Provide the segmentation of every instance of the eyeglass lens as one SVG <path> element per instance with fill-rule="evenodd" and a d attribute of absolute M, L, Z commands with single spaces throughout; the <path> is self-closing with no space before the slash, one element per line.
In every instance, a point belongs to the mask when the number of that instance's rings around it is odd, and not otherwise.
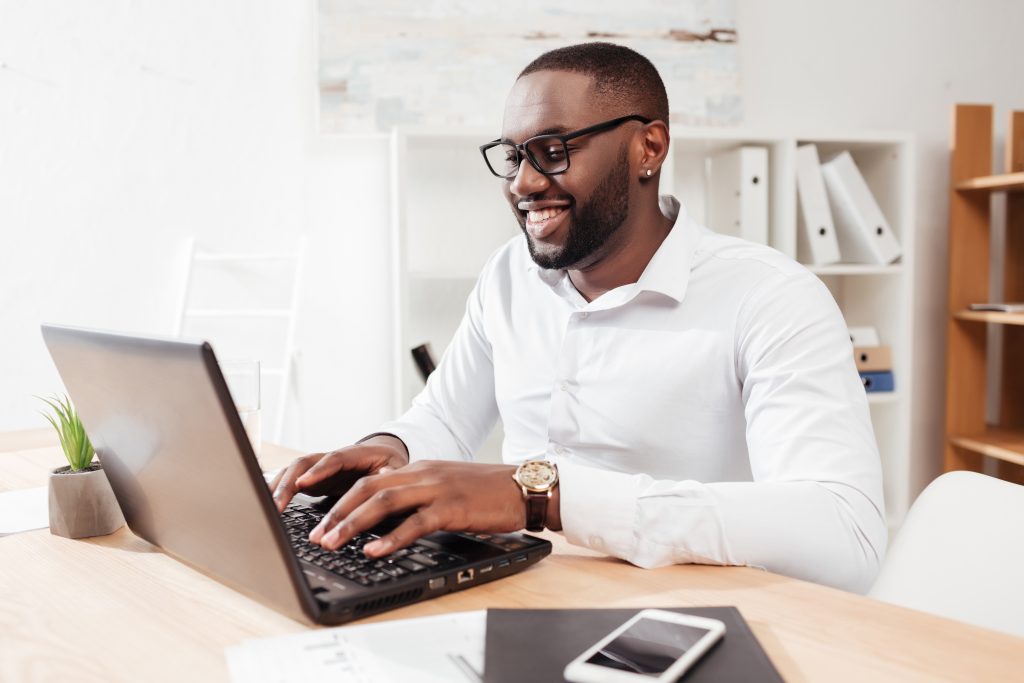
<path fill-rule="evenodd" d="M 559 173 L 565 171 L 568 166 L 568 155 L 564 143 L 557 137 L 542 136 L 529 140 L 526 144 L 525 150 L 531 161 L 544 173 Z M 518 171 L 520 160 L 518 151 L 514 145 L 506 143 L 502 143 L 490 148 L 485 152 L 486 159 L 492 170 L 497 174 L 507 178 L 514 177 Z"/>

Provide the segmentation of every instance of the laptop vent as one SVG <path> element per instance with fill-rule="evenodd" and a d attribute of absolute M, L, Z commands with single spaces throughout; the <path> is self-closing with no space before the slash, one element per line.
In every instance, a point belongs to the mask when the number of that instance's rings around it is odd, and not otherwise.
<path fill-rule="evenodd" d="M 356 617 L 383 610 L 395 606 L 415 601 L 422 595 L 424 588 L 418 588 L 364 602 L 356 605 L 353 613 Z"/>

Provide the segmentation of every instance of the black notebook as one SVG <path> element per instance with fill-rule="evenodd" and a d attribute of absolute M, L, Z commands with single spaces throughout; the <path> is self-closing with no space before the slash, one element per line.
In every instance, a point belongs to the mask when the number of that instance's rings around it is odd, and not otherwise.
<path fill-rule="evenodd" d="M 570 609 L 526 610 L 489 609 L 487 613 L 484 683 L 560 682 L 564 680 L 562 673 L 566 665 L 592 645 L 636 614 L 641 608 L 631 609 Z M 726 624 L 725 636 L 682 677 L 685 683 L 707 683 L 713 681 L 772 683 L 783 681 L 736 607 L 697 607 L 691 608 L 658 608 L 671 611 L 718 619 Z"/>

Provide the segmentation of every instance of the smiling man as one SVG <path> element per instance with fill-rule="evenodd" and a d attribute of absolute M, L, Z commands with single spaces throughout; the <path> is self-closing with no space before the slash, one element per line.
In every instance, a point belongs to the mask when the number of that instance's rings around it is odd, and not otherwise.
<path fill-rule="evenodd" d="M 568 540 L 649 567 L 678 563 L 748 565 L 852 590 L 866 591 L 876 574 L 886 543 L 879 457 L 843 318 L 825 286 L 804 268 L 770 248 L 715 234 L 691 220 L 675 199 L 658 195 L 659 174 L 669 146 L 668 103 L 662 81 L 650 61 L 625 47 L 592 42 L 546 53 L 525 68 L 508 95 L 501 138 L 481 147 L 486 167 L 497 179 L 524 234 L 498 249 L 483 269 L 453 342 L 408 413 L 356 445 L 297 459 L 270 484 L 281 510 L 297 492 L 344 494 L 310 538 L 332 549 L 391 514 L 412 513 L 398 528 L 365 548 L 370 556 L 386 555 L 437 529 L 497 532 L 546 528 L 563 531 Z M 505 431 L 502 465 L 474 463 L 472 458 L 500 415 Z"/>

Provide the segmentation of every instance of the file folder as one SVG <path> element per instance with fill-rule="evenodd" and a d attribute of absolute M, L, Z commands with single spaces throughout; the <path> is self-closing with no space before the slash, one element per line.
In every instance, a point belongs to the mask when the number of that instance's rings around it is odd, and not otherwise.
<path fill-rule="evenodd" d="M 768 148 L 753 146 L 743 146 L 715 154 L 710 157 L 709 164 L 706 203 L 709 228 L 719 233 L 736 236 L 749 241 L 767 245 L 769 241 L 768 216 Z"/>
<path fill-rule="evenodd" d="M 892 371 L 892 360 L 891 347 L 887 346 L 866 346 L 854 347 L 854 358 L 858 372 L 867 372 Z"/>
<path fill-rule="evenodd" d="M 894 379 L 892 371 L 885 371 L 881 372 L 861 372 L 860 376 L 865 389 L 868 393 L 885 392 L 890 392 L 894 390 Z"/>
<path fill-rule="evenodd" d="M 860 326 L 856 327 L 849 327 L 848 330 L 851 341 L 854 347 L 875 347 L 880 346 L 879 336 L 875 327 L 865 326 Z"/>
<path fill-rule="evenodd" d="M 841 257 L 845 262 L 884 265 L 891 263 L 901 256 L 900 245 L 863 177 L 849 153 L 845 151 L 821 166 L 835 225 Z"/>
<path fill-rule="evenodd" d="M 841 258 L 832 215 L 827 196 L 817 148 L 813 143 L 798 147 L 796 155 L 796 176 L 799 208 L 798 215 L 798 260 L 804 264 L 825 265 L 839 262 Z"/>

